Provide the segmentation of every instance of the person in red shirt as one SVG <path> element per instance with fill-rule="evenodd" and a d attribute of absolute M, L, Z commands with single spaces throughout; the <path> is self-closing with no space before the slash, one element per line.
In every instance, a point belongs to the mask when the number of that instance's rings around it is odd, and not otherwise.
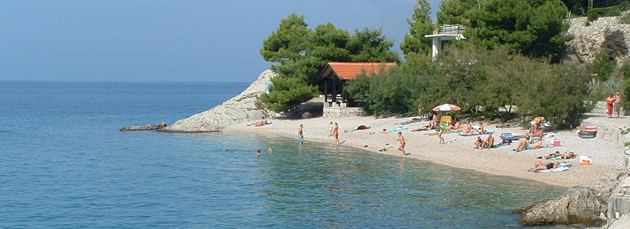
<path fill-rule="evenodd" d="M 611 93 L 607 99 L 606 101 L 607 103 L 607 110 L 608 118 L 611 118 L 612 116 L 615 99 L 612 93 Z"/>

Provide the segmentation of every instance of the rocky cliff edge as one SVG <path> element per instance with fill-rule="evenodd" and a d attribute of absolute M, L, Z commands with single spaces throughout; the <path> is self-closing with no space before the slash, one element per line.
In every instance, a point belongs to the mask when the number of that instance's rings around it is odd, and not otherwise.
<path fill-rule="evenodd" d="M 256 120 L 260 120 L 265 116 L 270 114 L 258 106 L 258 99 L 261 94 L 265 93 L 267 85 L 276 74 L 271 70 L 264 70 L 259 76 L 250 86 L 238 95 L 213 108 L 204 112 L 193 115 L 188 118 L 180 120 L 162 130 L 162 131 L 179 132 L 205 132 L 220 131 L 224 128 L 237 123 Z"/>

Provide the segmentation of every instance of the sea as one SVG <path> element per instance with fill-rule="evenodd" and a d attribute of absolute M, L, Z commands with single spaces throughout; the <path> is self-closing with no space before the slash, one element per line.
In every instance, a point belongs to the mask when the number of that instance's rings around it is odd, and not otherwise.
<path fill-rule="evenodd" d="M 484 174 L 411 159 L 384 155 L 347 147 L 307 142 L 301 148 L 296 140 L 247 134 L 205 133 L 120 132 L 119 128 L 131 125 L 165 122 L 170 123 L 208 109 L 246 89 L 247 83 L 46 82 L 0 81 L 0 228 L 492 228 L 521 227 L 513 210 L 526 204 L 559 195 L 564 189 L 531 181 Z M 259 157 L 254 152 L 262 149 L 263 155 Z"/>

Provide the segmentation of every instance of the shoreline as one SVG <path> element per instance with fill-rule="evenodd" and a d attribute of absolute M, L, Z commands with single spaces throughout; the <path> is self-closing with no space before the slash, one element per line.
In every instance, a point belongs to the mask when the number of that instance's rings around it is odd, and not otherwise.
<path fill-rule="evenodd" d="M 518 152 L 511 151 L 515 144 L 488 150 L 476 150 L 472 148 L 475 137 L 464 137 L 453 134 L 444 134 L 447 144 L 440 145 L 436 136 L 427 136 L 425 132 L 402 132 L 407 140 L 407 151 L 410 155 L 404 156 L 398 150 L 395 133 L 384 134 L 379 131 L 384 128 L 389 129 L 399 123 L 411 120 L 411 118 L 386 118 L 378 119 L 371 117 L 352 117 L 332 119 L 318 118 L 298 120 L 273 120 L 273 124 L 260 127 L 251 127 L 242 122 L 225 128 L 223 132 L 242 133 L 249 133 L 259 135 L 271 135 L 280 137 L 297 139 L 298 124 L 304 124 L 305 134 L 305 140 L 312 144 L 322 143 L 333 144 L 333 138 L 328 136 L 328 125 L 331 121 L 340 123 L 340 140 L 343 145 L 376 153 L 401 157 L 406 157 L 461 169 L 467 169 L 492 175 L 512 177 L 540 182 L 550 185 L 568 188 L 574 186 L 594 187 L 599 184 L 603 176 L 614 173 L 623 167 L 623 155 L 617 155 L 615 144 L 601 138 L 587 139 L 582 139 L 570 130 L 552 133 L 562 140 L 563 146 L 555 148 L 548 148 Z M 546 173 L 534 173 L 526 171 L 533 166 L 537 156 L 545 155 L 557 151 L 573 151 L 581 155 L 590 155 L 593 159 L 593 165 L 583 166 L 577 163 L 577 159 L 561 160 L 573 164 L 569 171 Z M 498 134 L 502 132 L 513 132 L 522 134 L 528 131 L 521 128 L 511 128 L 499 129 L 494 124 L 487 127 L 495 130 L 495 138 L 499 140 Z M 372 126 L 370 130 L 354 131 L 358 125 Z M 407 125 L 411 129 L 424 125 L 427 121 Z M 378 151 L 385 147 L 388 151 Z"/>

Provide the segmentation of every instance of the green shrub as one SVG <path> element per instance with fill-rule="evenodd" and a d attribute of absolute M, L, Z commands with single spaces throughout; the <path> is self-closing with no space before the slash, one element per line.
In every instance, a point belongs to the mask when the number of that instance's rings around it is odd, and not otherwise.
<path fill-rule="evenodd" d="M 260 101 L 262 101 L 266 107 L 275 112 L 282 112 L 289 111 L 296 106 L 305 101 L 307 101 L 317 95 L 317 90 L 315 86 L 308 85 L 305 78 L 293 77 L 279 76 L 272 79 L 272 85 L 269 90 L 269 94 L 264 94 L 260 97 Z"/>
<path fill-rule="evenodd" d="M 588 66 L 589 71 L 594 78 L 602 82 L 607 81 L 615 70 L 615 64 L 614 60 L 611 60 L 609 54 L 604 50 L 600 50 L 593 61 Z"/>
<path fill-rule="evenodd" d="M 599 17 L 616 16 L 620 16 L 621 14 L 621 10 L 619 6 L 612 6 L 610 7 L 598 8 L 594 8 L 590 10 L 589 10 L 587 15 L 588 21 L 594 21 L 598 19 Z"/>
<path fill-rule="evenodd" d="M 588 101 L 590 76 L 584 68 L 574 63 L 551 64 L 543 61 L 508 52 L 505 48 L 498 47 L 492 51 L 470 45 L 457 48 L 449 47 L 444 49 L 443 54 L 436 62 L 432 61 L 430 57 L 421 55 L 409 56 L 399 69 L 373 77 L 363 77 L 350 83 L 346 88 L 352 97 L 365 102 L 364 108 L 371 114 L 380 115 L 389 113 L 408 114 L 420 110 L 420 114 L 430 112 L 433 107 L 442 103 L 451 103 L 460 106 L 464 114 L 492 118 L 498 115 L 513 116 L 509 114 L 497 114 L 497 108 L 517 105 L 520 115 L 526 117 L 545 116 L 556 129 L 575 128 L 583 118 L 583 114 L 590 109 L 584 101 Z M 484 107 L 484 112 L 477 112 L 475 108 L 479 106 Z"/>
<path fill-rule="evenodd" d="M 630 24 L 630 13 L 625 13 L 627 14 L 623 14 L 622 17 L 619 18 L 619 22 L 623 24 Z"/>

